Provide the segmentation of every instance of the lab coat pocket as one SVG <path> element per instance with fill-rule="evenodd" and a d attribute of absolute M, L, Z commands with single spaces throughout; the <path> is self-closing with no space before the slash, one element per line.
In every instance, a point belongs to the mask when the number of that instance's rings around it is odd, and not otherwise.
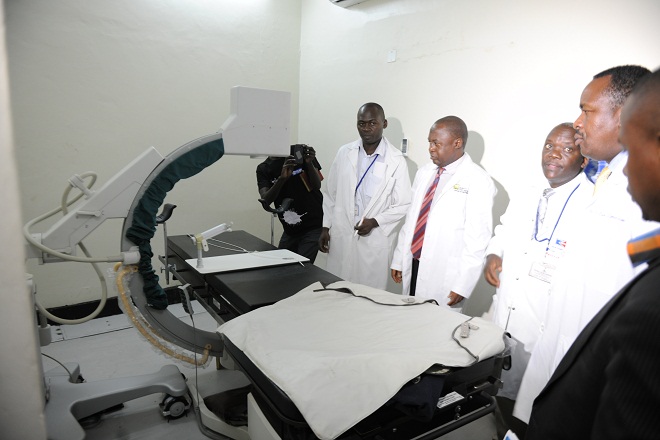
<path fill-rule="evenodd" d="M 387 208 L 392 202 L 392 189 L 396 180 L 395 178 L 390 178 L 383 182 L 382 183 L 373 195 L 365 211 L 365 217 L 372 218 L 376 215 Z"/>
<path fill-rule="evenodd" d="M 360 238 L 364 241 L 365 238 L 368 240 L 367 243 L 371 248 L 378 249 L 378 252 L 389 252 L 390 247 L 388 238 L 383 228 L 379 227 L 373 229 L 368 236 Z"/>

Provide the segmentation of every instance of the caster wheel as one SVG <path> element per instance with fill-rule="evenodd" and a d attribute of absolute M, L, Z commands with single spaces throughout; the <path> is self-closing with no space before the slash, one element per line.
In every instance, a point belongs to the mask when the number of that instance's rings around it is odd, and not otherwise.
<path fill-rule="evenodd" d="M 159 405 L 163 416 L 167 417 L 171 419 L 176 419 L 186 414 L 188 409 L 190 408 L 190 404 L 187 399 L 183 396 L 174 396 L 166 395 L 162 401 Z"/>

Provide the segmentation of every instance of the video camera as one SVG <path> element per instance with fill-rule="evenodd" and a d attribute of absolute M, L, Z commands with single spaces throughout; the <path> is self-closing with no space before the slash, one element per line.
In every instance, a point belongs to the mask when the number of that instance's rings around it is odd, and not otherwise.
<path fill-rule="evenodd" d="M 309 153 L 310 147 L 305 144 L 296 144 L 291 146 L 291 150 L 290 154 L 294 157 L 296 164 L 303 164 L 305 155 Z"/>

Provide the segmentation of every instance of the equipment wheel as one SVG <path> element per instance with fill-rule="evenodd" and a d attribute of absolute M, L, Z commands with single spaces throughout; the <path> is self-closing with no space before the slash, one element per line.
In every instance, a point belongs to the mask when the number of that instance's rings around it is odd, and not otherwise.
<path fill-rule="evenodd" d="M 187 399 L 183 396 L 177 396 L 165 395 L 162 401 L 159 405 L 161 409 L 162 414 L 167 417 L 171 419 L 176 419 L 186 414 L 188 409 L 190 408 L 190 404 Z"/>

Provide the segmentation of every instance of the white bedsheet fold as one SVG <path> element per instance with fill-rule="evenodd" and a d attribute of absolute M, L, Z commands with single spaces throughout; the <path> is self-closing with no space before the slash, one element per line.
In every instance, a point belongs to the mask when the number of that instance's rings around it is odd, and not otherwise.
<path fill-rule="evenodd" d="M 323 287 L 317 282 L 293 296 L 270 306 L 258 309 L 234 319 L 219 327 L 218 332 L 226 336 L 279 387 L 291 398 L 317 436 L 322 439 L 334 439 L 384 404 L 406 383 L 434 364 L 459 367 L 471 365 L 476 360 L 452 339 L 452 334 L 481 361 L 504 350 L 503 330 L 490 322 L 477 318 L 470 320 L 480 328 L 473 330 L 468 338 L 461 338 L 455 328 L 470 318 L 430 303 L 421 304 L 424 299 L 399 295 L 348 282 L 337 282 L 327 288 L 347 287 L 356 295 L 370 298 L 374 301 L 332 290 L 313 292 Z M 406 303 L 408 297 L 416 303 Z"/>

